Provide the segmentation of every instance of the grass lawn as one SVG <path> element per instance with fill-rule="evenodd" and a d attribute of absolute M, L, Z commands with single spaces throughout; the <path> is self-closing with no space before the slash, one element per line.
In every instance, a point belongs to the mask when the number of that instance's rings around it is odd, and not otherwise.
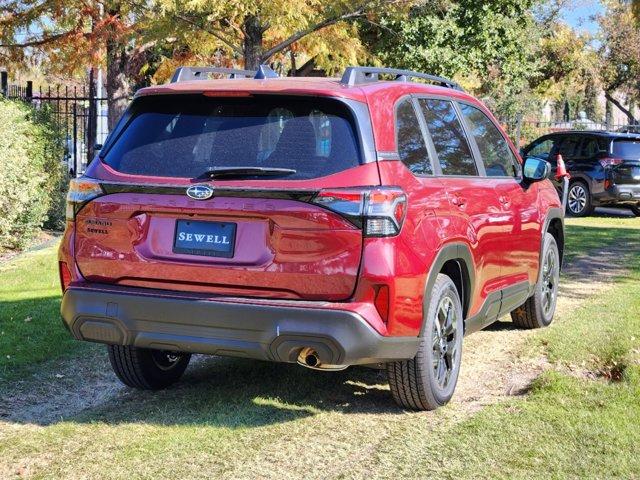
<path fill-rule="evenodd" d="M 61 294 L 57 269 L 56 245 L 26 255 L 0 265 L 0 381 L 16 378 L 36 369 L 41 362 L 72 353 L 82 348 L 80 343 L 73 340 L 62 325 L 59 312 Z"/>
<path fill-rule="evenodd" d="M 337 373 L 317 373 L 290 366 L 236 359 L 209 358 L 190 368 L 183 382 L 165 392 L 121 392 L 110 401 L 51 424 L 0 421 L 0 476 L 17 474 L 42 478 L 369 478 L 640 478 L 640 405 L 640 219 L 592 218 L 567 220 L 567 253 L 570 260 L 610 244 L 628 244 L 624 273 L 600 295 L 589 297 L 546 329 L 531 333 L 520 356 L 546 355 L 551 367 L 533 383 L 530 392 L 468 413 L 454 403 L 434 413 L 401 412 L 392 403 L 383 375 L 373 370 L 353 369 Z M 52 248 L 0 267 L 0 297 L 2 329 L 2 353 L 12 345 L 12 359 L 0 359 L 0 365 L 11 370 L 46 368 L 41 361 L 63 355 L 83 357 L 83 346 L 71 340 L 58 319 L 59 294 Z"/>

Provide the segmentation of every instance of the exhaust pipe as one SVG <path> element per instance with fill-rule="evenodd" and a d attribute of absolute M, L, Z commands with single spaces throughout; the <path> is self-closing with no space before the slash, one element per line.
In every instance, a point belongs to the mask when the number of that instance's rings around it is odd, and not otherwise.
<path fill-rule="evenodd" d="M 324 364 L 322 363 L 318 354 L 313 348 L 309 347 L 304 347 L 300 352 L 297 359 L 297 363 L 302 366 L 311 369 L 315 370 L 332 371 L 337 371 L 346 369 L 348 365 L 340 365 Z"/>

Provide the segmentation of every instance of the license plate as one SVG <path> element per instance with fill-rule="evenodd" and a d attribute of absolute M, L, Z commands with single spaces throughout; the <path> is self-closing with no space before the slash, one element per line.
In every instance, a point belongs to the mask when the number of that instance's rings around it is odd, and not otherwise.
<path fill-rule="evenodd" d="M 234 256 L 234 252 L 236 229 L 236 224 L 232 223 L 197 221 L 184 220 L 177 220 L 176 227 L 173 252 L 177 253 L 230 258 Z"/>

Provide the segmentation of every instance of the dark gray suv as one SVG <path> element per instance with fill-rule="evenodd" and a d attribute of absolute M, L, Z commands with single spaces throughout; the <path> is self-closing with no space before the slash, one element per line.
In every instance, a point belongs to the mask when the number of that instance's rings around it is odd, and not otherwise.
<path fill-rule="evenodd" d="M 591 214 L 595 206 L 617 206 L 631 209 L 636 216 L 640 216 L 640 134 L 634 134 L 597 131 L 569 131 L 549 134 L 539 138 L 523 149 L 523 157 L 535 157 L 550 161 L 554 172 L 557 155 L 561 154 L 571 175 L 567 207 L 567 212 L 574 216 L 585 216 Z"/>

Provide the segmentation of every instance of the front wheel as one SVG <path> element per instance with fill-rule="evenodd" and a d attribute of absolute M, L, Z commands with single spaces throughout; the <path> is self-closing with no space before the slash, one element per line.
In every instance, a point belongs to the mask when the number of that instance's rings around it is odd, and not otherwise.
<path fill-rule="evenodd" d="M 590 193 L 587 184 L 579 180 L 570 183 L 568 195 L 567 208 L 568 213 L 575 217 L 581 217 L 589 215 L 593 212 L 593 208 Z"/>
<path fill-rule="evenodd" d="M 552 322 L 556 307 L 559 283 L 560 265 L 560 260 L 558 248 L 555 238 L 550 233 L 546 233 L 544 239 L 539 277 L 535 289 L 534 295 L 527 300 L 524 304 L 511 312 L 512 321 L 517 327 L 529 329 L 546 327 Z"/>
<path fill-rule="evenodd" d="M 130 387 L 146 390 L 156 390 L 165 388 L 179 380 L 189 364 L 191 354 L 142 348 L 131 346 L 108 345 L 109 360 L 115 373 L 124 384 Z"/>
<path fill-rule="evenodd" d="M 639 204 L 635 206 L 631 206 L 630 209 L 632 212 L 636 217 L 640 217 L 640 204 Z"/>
<path fill-rule="evenodd" d="M 446 404 L 452 397 L 457 381 L 461 362 L 463 331 L 463 314 L 459 295 L 456 286 L 448 276 L 439 274 L 432 289 L 426 315 L 423 334 L 420 338 L 420 342 L 416 356 L 410 360 L 391 362 L 387 364 L 387 372 L 391 392 L 395 401 L 402 407 L 414 410 L 433 410 Z"/>

